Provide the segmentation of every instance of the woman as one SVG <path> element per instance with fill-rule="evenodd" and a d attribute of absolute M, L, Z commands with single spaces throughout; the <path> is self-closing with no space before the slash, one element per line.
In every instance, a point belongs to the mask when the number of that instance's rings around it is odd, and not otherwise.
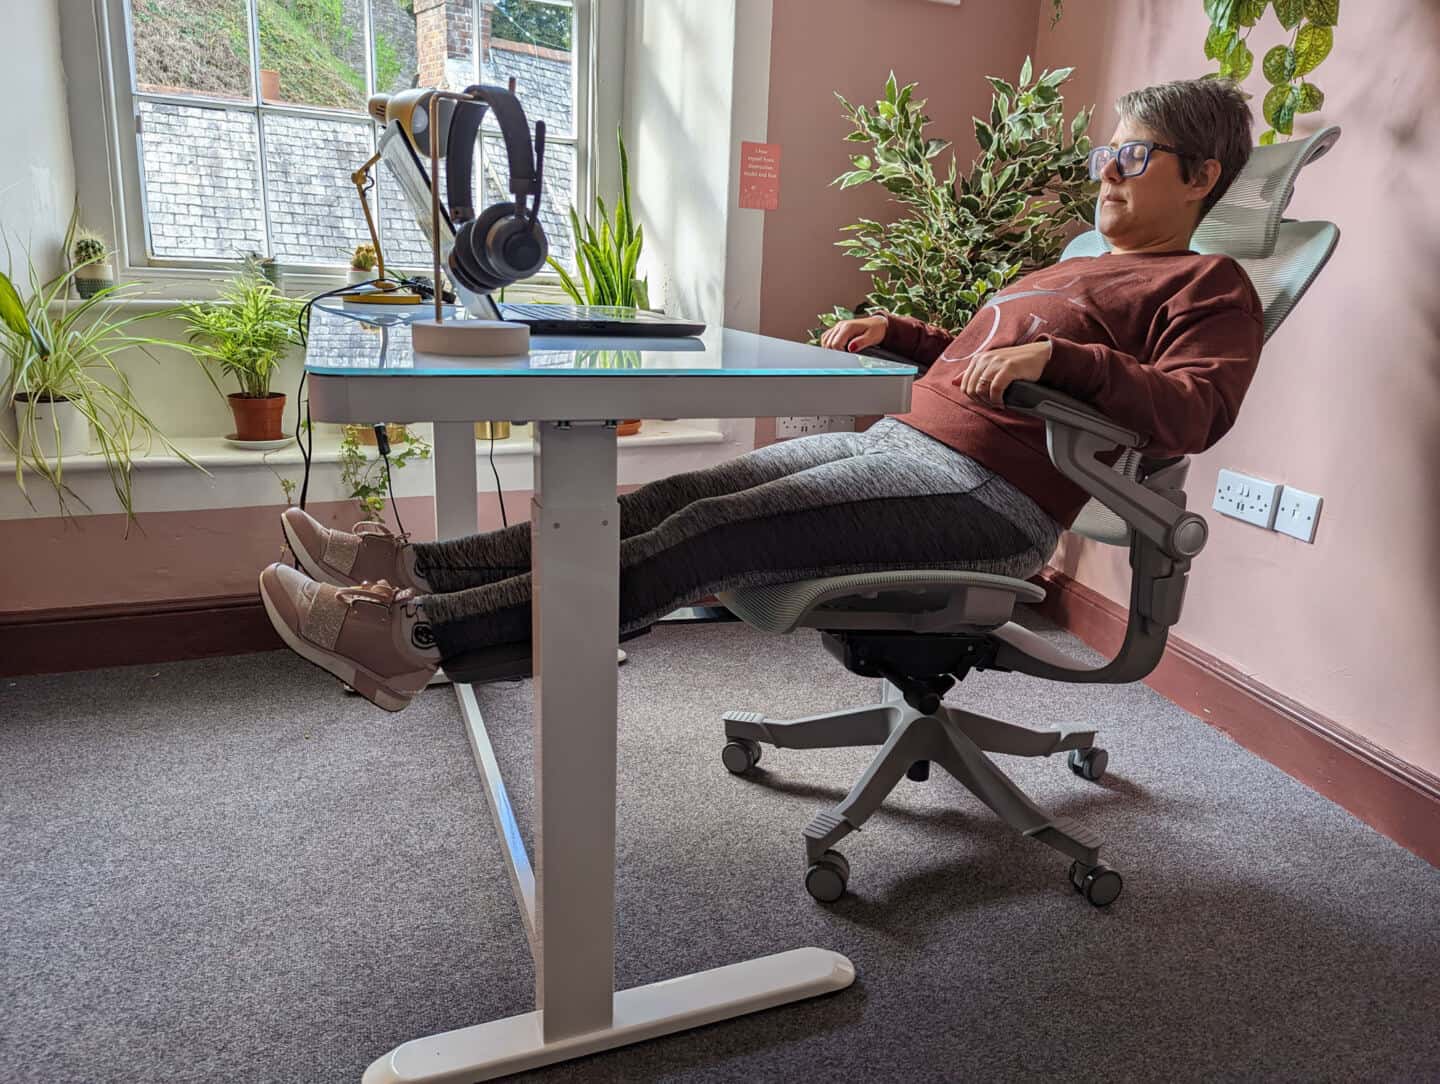
<path fill-rule="evenodd" d="M 1248 160 L 1252 120 L 1247 103 L 1233 84 L 1197 79 L 1147 87 L 1120 98 L 1114 137 L 1090 154 L 1090 175 L 1101 182 L 1096 226 L 1111 248 L 1101 257 L 1070 259 L 1023 277 L 993 297 L 958 335 L 889 313 L 844 321 L 825 332 L 822 346 L 853 351 L 876 345 L 905 355 L 927 370 L 915 385 L 911 412 L 884 419 L 863 433 L 823 434 L 767 446 L 716 467 L 666 478 L 621 497 L 620 617 L 622 634 L 644 628 L 674 608 L 718 590 L 822 576 L 905 568 L 970 569 L 1026 579 L 1041 568 L 1089 496 L 1050 463 L 1043 420 L 1003 408 L 1004 389 L 1015 379 L 1038 382 L 1064 391 L 1150 438 L 1147 454 L 1167 456 L 1203 451 L 1232 427 L 1256 366 L 1263 337 L 1262 306 L 1243 270 L 1231 258 L 1191 252 L 1190 234 Z M 446 660 L 484 647 L 529 640 L 531 590 L 528 524 L 447 542 L 409 543 L 376 524 L 360 524 L 353 533 L 329 531 L 299 509 L 287 509 L 282 524 L 303 572 L 277 563 L 260 574 L 260 591 L 275 627 L 290 646 L 387 710 L 401 710 Z"/>

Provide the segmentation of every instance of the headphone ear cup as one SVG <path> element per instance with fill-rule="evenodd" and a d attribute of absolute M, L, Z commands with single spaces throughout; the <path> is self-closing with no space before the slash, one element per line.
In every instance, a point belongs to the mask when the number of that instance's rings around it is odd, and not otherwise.
<path fill-rule="evenodd" d="M 498 287 L 491 283 L 488 276 L 475 258 L 473 242 L 475 222 L 469 222 L 462 225 L 456 233 L 455 239 L 447 264 L 452 275 L 463 287 L 481 293 Z"/>
<path fill-rule="evenodd" d="M 544 268 L 548 254 L 548 239 L 538 218 L 532 223 L 521 214 L 509 222 L 501 224 L 492 234 L 490 244 L 501 252 L 502 265 L 513 280 L 528 278 Z M 496 256 L 492 251 L 487 257 L 492 266 L 497 264 Z"/>
<path fill-rule="evenodd" d="M 502 262 L 497 263 L 494 254 L 501 250 L 491 242 L 497 228 L 503 231 L 505 220 L 512 217 L 516 212 L 515 204 L 501 202 L 486 208 L 470 227 L 467 249 L 469 265 L 478 270 L 483 277 L 492 282 L 491 289 L 496 289 L 515 281 L 516 276 L 508 274 Z"/>

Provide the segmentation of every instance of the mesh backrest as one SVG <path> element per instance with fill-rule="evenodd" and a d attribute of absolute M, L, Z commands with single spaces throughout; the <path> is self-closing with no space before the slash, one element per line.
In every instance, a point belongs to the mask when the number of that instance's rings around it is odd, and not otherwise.
<path fill-rule="evenodd" d="M 1331 222 L 1296 222 L 1283 219 L 1299 170 L 1328 151 L 1339 138 L 1340 128 L 1334 125 L 1300 141 L 1253 148 L 1250 159 L 1225 194 L 1196 229 L 1190 245 L 1197 252 L 1230 254 L 1245 269 L 1263 305 L 1266 340 L 1278 328 L 1329 258 L 1338 240 L 1338 229 Z M 1129 528 L 1119 516 L 1093 498 L 1082 509 L 1070 530 L 1094 540 L 1115 545 L 1127 545 Z M 1062 259 L 1103 255 L 1110 247 L 1094 229 L 1074 238 L 1062 253 Z M 1133 478 L 1140 461 L 1140 453 L 1129 449 L 1116 462 L 1115 469 Z"/>

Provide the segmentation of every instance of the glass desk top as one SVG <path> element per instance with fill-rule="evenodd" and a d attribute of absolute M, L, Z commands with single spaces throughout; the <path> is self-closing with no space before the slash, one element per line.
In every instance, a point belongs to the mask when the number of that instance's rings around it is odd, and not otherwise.
<path fill-rule="evenodd" d="M 700 338 L 561 336 L 532 336 L 529 355 L 478 358 L 417 354 L 412 348 L 409 322 L 433 317 L 433 307 L 395 307 L 376 312 L 377 306 L 342 306 L 316 304 L 311 311 L 305 367 L 309 374 L 355 377 L 394 375 L 423 376 L 623 376 L 628 375 L 707 376 L 914 376 L 914 366 L 728 329 L 711 328 Z"/>

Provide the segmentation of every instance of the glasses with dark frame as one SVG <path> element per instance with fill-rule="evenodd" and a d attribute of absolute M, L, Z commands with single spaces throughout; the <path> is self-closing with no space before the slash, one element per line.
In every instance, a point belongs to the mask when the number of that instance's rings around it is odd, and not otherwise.
<path fill-rule="evenodd" d="M 1092 180 L 1099 180 L 1112 160 L 1118 163 L 1120 175 L 1127 178 L 1142 175 L 1148 167 L 1152 152 L 1157 150 L 1174 154 L 1183 159 L 1194 159 L 1198 157 L 1176 147 L 1150 140 L 1131 140 L 1123 143 L 1117 148 L 1102 146 L 1095 147 L 1090 153 L 1087 160 L 1089 175 Z"/>

